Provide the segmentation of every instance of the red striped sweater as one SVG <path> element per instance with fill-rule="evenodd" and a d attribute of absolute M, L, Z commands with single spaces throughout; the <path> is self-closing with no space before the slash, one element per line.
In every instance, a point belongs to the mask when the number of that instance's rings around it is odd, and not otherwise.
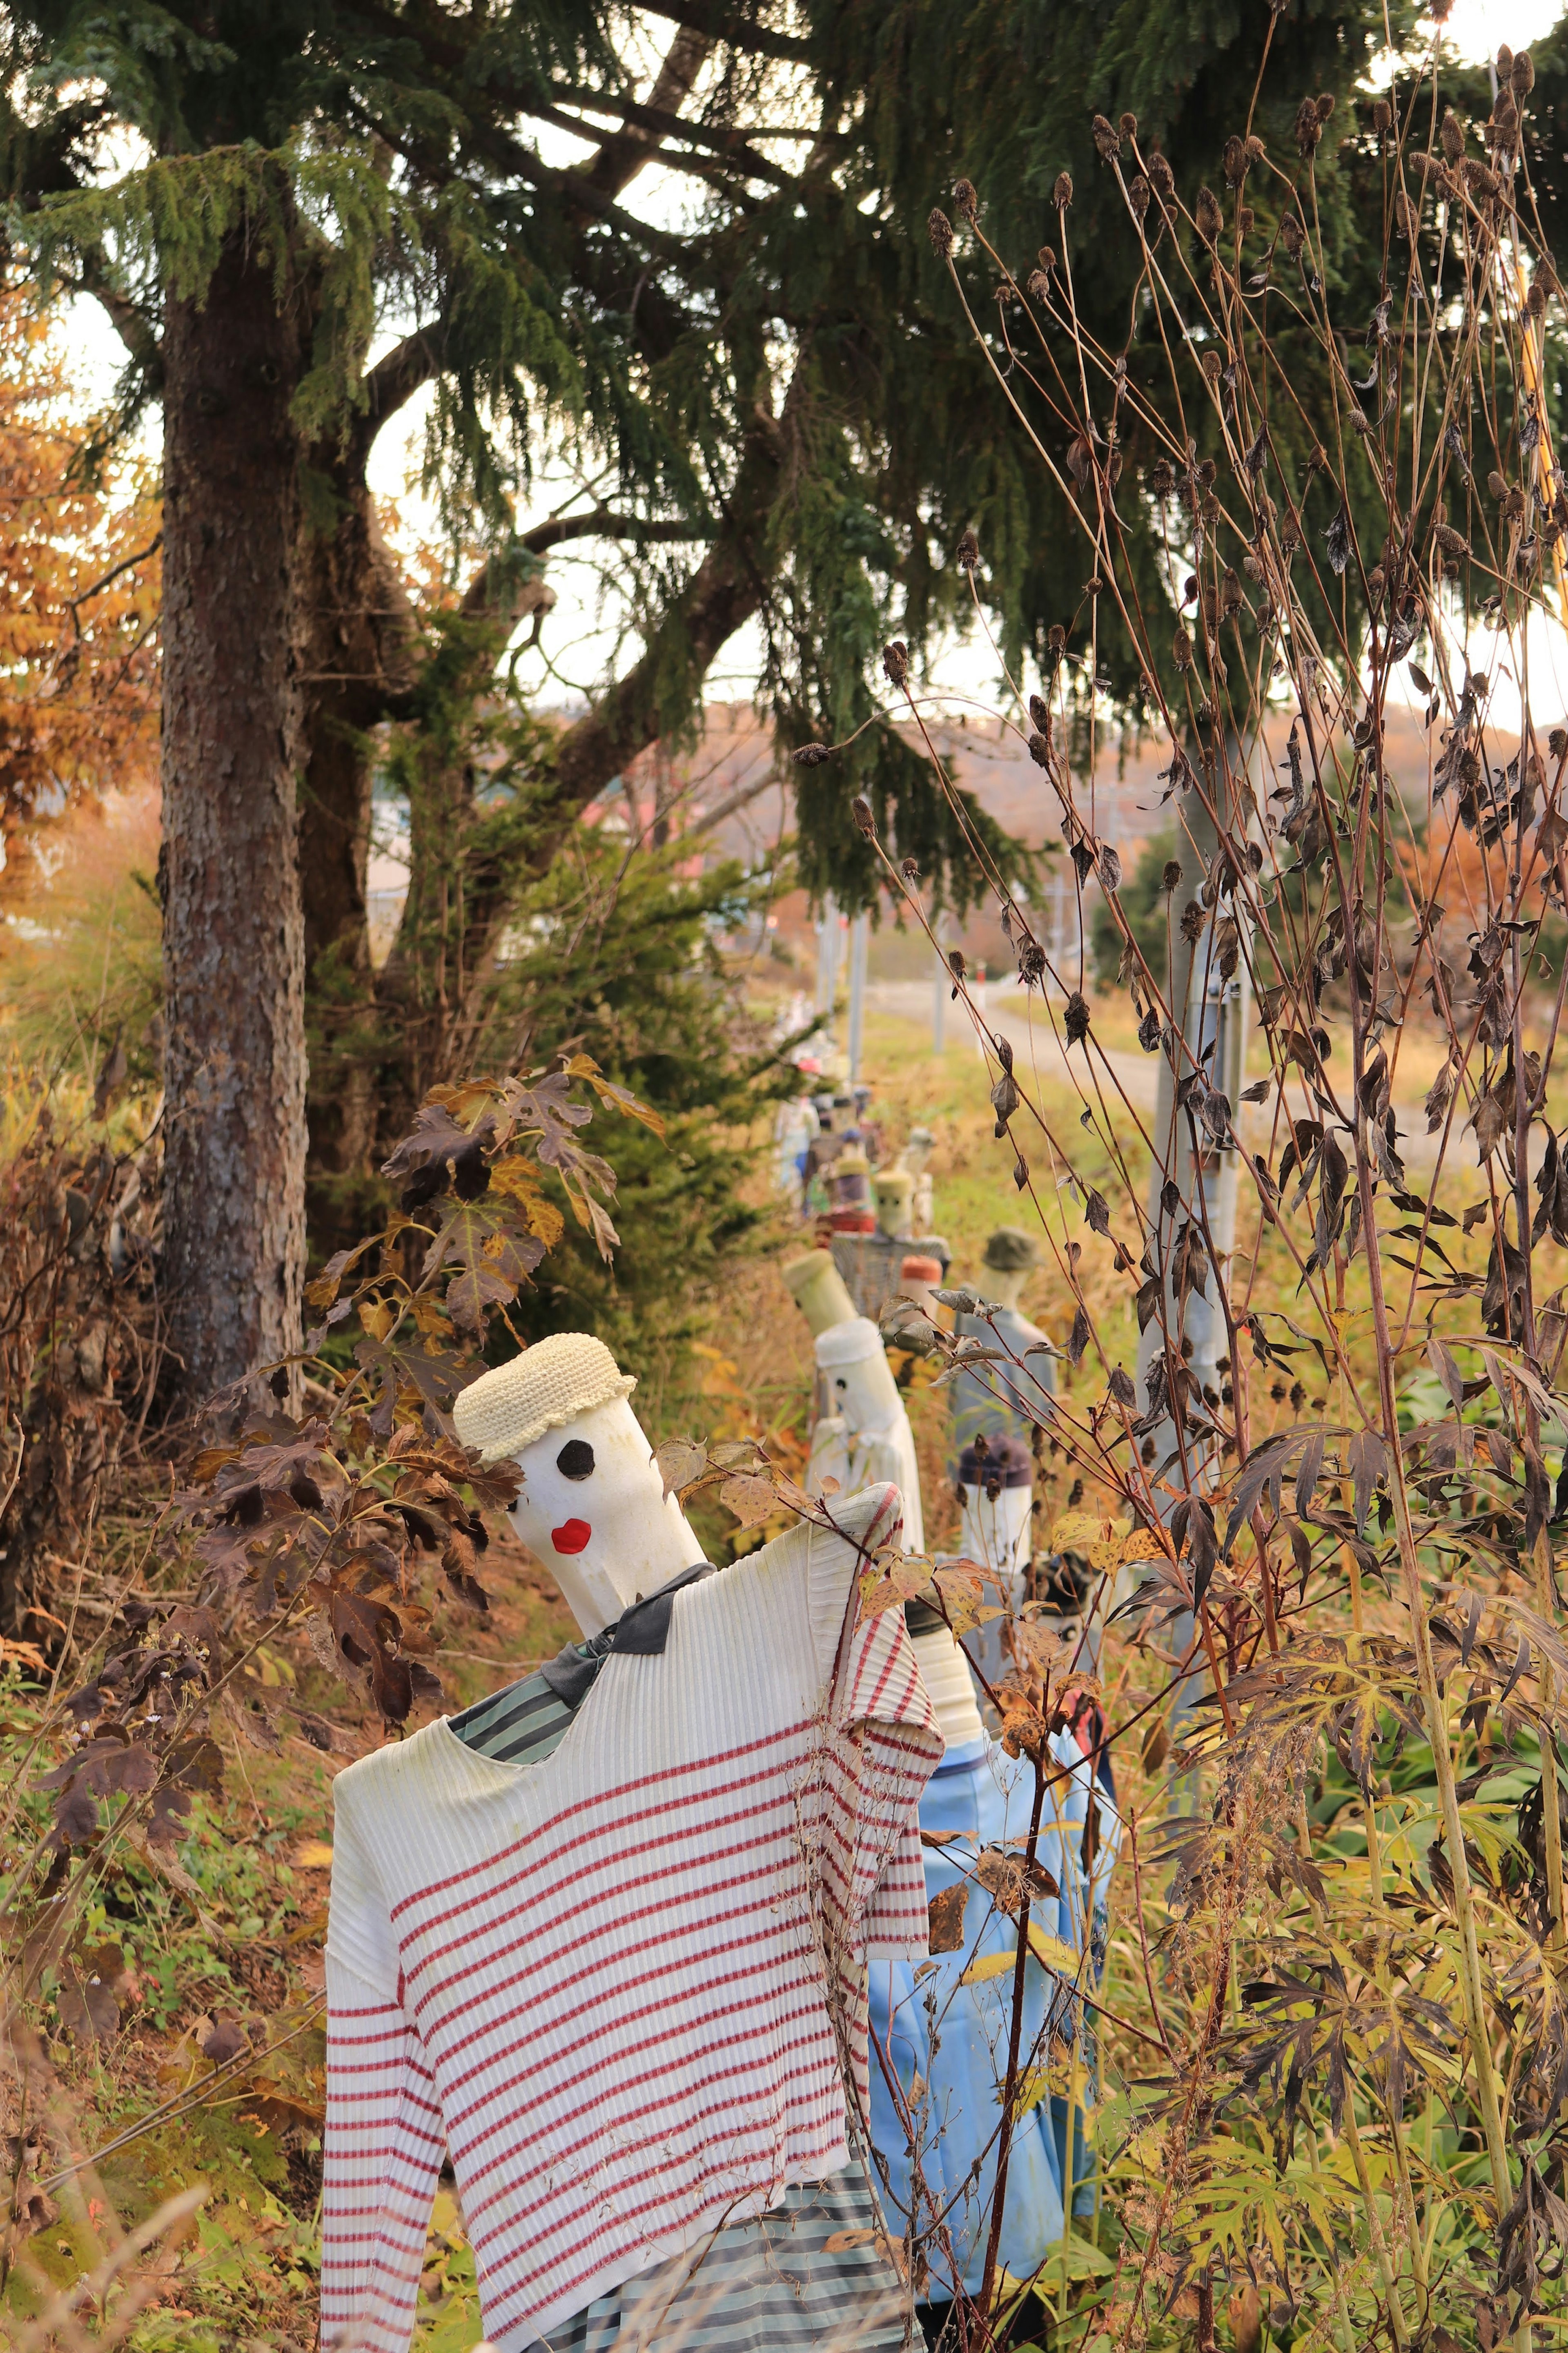
<path fill-rule="evenodd" d="M 409 2343 L 435 2180 L 449 2149 L 477 2267 L 488 2338 L 510 2353 L 628 2277 L 688 2248 L 716 2225 L 766 2211 L 792 2183 L 827 2177 L 847 2163 L 846 2073 L 866 2105 L 865 1961 L 924 1953 L 927 1919 L 917 1801 L 942 1747 L 898 1609 L 855 1624 L 855 1570 L 896 1525 L 898 1490 L 880 1487 L 837 1507 L 842 1537 L 805 1527 L 679 1596 L 661 1657 L 611 1656 L 554 1754 L 537 1766 L 509 1766 L 468 1750 L 442 1720 L 339 1776 L 328 1959 L 330 2010 L 322 2280 L 323 2344 L 402 2353 Z"/>

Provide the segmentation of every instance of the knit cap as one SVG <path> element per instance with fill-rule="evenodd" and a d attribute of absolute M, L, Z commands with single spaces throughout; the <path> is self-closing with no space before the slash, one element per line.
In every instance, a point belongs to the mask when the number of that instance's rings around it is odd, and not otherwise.
<path fill-rule="evenodd" d="M 990 1236 L 984 1248 L 984 1264 L 994 1271 L 1009 1272 L 1032 1268 L 1039 1262 L 1040 1251 L 1037 1237 L 1024 1229 L 1013 1227 L 1002 1227 Z"/>
<path fill-rule="evenodd" d="M 636 1377 L 620 1374 L 611 1351 L 598 1338 L 583 1333 L 552 1334 L 479 1378 L 459 1394 L 453 1407 L 453 1420 L 460 1441 L 479 1452 L 485 1466 L 519 1454 L 551 1430 L 628 1396 L 637 1386 Z"/>
<path fill-rule="evenodd" d="M 865 1316 L 852 1316 L 818 1334 L 816 1342 L 816 1356 L 818 1367 L 826 1370 L 879 1357 L 884 1354 L 882 1338 L 877 1325 Z"/>

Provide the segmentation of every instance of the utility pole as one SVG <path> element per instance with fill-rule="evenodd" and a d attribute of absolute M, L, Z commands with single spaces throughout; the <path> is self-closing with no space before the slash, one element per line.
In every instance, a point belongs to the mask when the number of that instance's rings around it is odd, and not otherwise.
<path fill-rule="evenodd" d="M 859 1079 L 862 1056 L 868 944 L 869 912 L 864 910 L 856 916 L 851 929 L 847 1053 L 849 1082 L 852 1088 Z"/>
<path fill-rule="evenodd" d="M 937 963 L 932 984 L 932 1053 L 939 1058 L 943 1054 L 945 1044 L 945 1022 L 951 982 L 945 954 L 945 944 L 948 929 L 948 919 L 944 911 L 935 917 L 933 931 L 937 945 Z"/>

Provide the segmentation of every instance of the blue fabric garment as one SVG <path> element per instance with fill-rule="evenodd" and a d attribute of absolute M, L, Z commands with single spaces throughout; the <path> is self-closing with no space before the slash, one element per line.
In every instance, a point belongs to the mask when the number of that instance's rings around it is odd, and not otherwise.
<path fill-rule="evenodd" d="M 972 1879 L 983 1850 L 1026 1840 L 1034 1783 L 1033 1767 L 988 1741 L 952 1748 L 928 1785 L 919 1813 L 923 1834 L 944 1841 L 924 1850 L 928 1898 L 968 1883 L 962 1948 L 920 1964 L 878 1961 L 869 1968 L 870 2031 L 896 2073 L 905 2099 L 917 2101 L 924 2189 L 915 2227 L 929 2231 L 932 2200 L 943 2211 L 964 2287 L 974 2294 L 981 2284 L 1011 2024 L 1013 1978 L 1010 1971 L 967 1987 L 959 1980 L 978 1956 L 1016 1952 L 1016 1925 Z M 1082 1839 L 1091 1774 L 1070 1734 L 1055 1739 L 1052 1751 L 1072 1778 L 1056 1785 L 1055 1821 L 1050 1795 L 1036 1853 L 1058 1886 L 1058 1897 L 1032 1900 L 1030 1919 L 1074 1952 L 1103 1945 L 1104 1889 L 1115 1852 L 1115 1819 L 1100 1807 L 1100 1846 L 1090 1888 L 1082 1864 Z M 1048 2098 L 1020 2118 L 1012 2141 L 1000 2261 L 1015 2278 L 1028 2278 L 1048 2260 L 1062 2233 L 1062 2180 L 1068 2116 L 1066 2102 Z M 911 2168 L 905 2131 L 873 2048 L 871 2136 L 891 2228 L 907 2229 L 911 2195 Z M 1032 1955 L 1026 1962 L 1021 2061 L 1047 2063 L 1050 2041 L 1070 2042 L 1079 2031 L 1082 2005 Z M 1074 2185 L 1093 2170 L 1081 2117 L 1074 2131 Z M 932 2244 L 931 2297 L 951 2297 L 955 2288 Z M 1074 2211 L 1086 2211 L 1089 2191 L 1079 2189 Z M 1083 1982 L 1099 1980 L 1092 1957 Z"/>

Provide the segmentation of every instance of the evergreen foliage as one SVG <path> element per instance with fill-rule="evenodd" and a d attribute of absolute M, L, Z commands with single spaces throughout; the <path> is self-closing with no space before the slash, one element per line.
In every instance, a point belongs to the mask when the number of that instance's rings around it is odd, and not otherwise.
<path fill-rule="evenodd" d="M 736 8 L 673 36 L 662 92 L 638 101 L 626 11 L 581 1 L 459 16 L 412 6 L 157 7 L 67 1 L 12 11 L 5 173 L 41 266 L 113 299 L 132 353 L 126 403 L 157 387 L 159 300 L 196 290 L 239 220 L 308 283 L 314 338 L 294 403 L 303 438 L 323 455 L 321 512 L 331 512 L 333 442 L 378 426 L 405 386 L 436 381 L 429 470 L 455 523 L 475 519 L 504 544 L 547 436 L 613 481 L 602 528 L 626 533 L 621 575 L 652 651 L 640 738 L 686 723 L 719 627 L 761 612 L 767 638 L 766 684 L 789 740 L 842 742 L 885 700 L 874 657 L 895 630 L 918 649 L 970 608 L 969 579 L 951 561 L 966 525 L 979 531 L 985 565 L 975 585 L 994 613 L 1009 664 L 1054 668 L 1050 628 L 1065 629 L 1073 679 L 1134 699 L 1134 664 L 1110 606 L 1084 592 L 1093 568 L 1064 480 L 1027 462 L 1004 398 L 961 363 L 967 325 L 918 226 L 964 173 L 979 186 L 987 234 L 1012 254 L 1050 236 L 1087 332 L 1108 352 L 1127 347 L 1132 386 L 1158 403 L 1157 353 L 1142 353 L 1143 311 L 1124 299 L 1134 240 L 1115 176 L 1095 155 L 1089 114 L 1136 113 L 1142 153 L 1164 152 L 1189 202 L 1228 132 L 1255 128 L 1274 157 L 1291 153 L 1290 114 L 1301 91 L 1349 99 L 1384 37 L 1384 13 L 1324 0 L 1244 21 L 1198 6 L 1125 5 L 1108 17 L 1029 6 Z M 875 879 L 848 804 L 864 790 L 896 851 L 940 872 L 959 844 L 959 818 L 902 739 L 875 725 L 828 766 L 801 773 L 804 874 L 853 902 Z M 1377 299 L 1359 218 L 1370 167 L 1361 134 L 1318 158 L 1317 194 L 1344 311 Z M 680 174 L 691 210 L 679 233 L 624 202 L 639 157 Z M 1328 386 L 1305 374 L 1277 429 L 1309 445 L 1332 416 Z M 714 624 L 691 562 L 730 549 L 749 573 Z M 1140 593 L 1156 604 L 1170 592 L 1159 513 L 1141 517 Z M 544 163 L 541 130 L 611 126 L 581 167 Z M 107 184 L 94 161 L 111 126 L 139 132 L 152 159 Z M 390 363 L 364 364 L 376 321 L 395 314 L 416 329 Z M 990 306 L 994 272 L 980 252 L 963 269 L 971 303 Z M 1105 417 L 1133 470 L 1142 453 L 1127 417 Z M 1270 197 L 1253 182 L 1257 243 L 1271 229 Z M 1076 192 L 1067 210 L 1050 200 L 1064 168 Z M 1201 458 L 1218 423 L 1194 418 Z"/>

